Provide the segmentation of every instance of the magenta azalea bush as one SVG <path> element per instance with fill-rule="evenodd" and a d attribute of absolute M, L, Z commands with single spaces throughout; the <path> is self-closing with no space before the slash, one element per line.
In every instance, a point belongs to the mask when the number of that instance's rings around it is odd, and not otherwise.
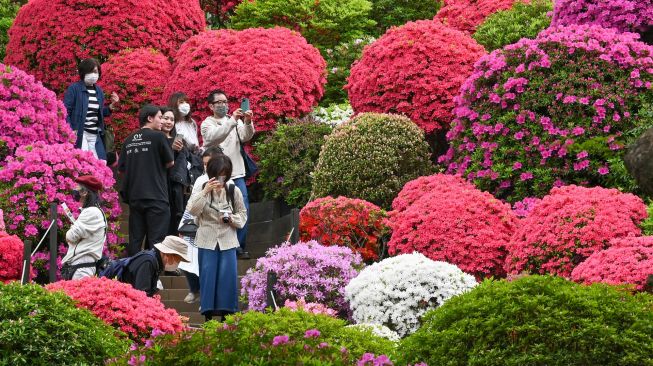
<path fill-rule="evenodd" d="M 637 32 L 645 30 L 653 24 L 653 1 L 647 0 L 556 0 L 552 22 L 552 26 L 578 24 L 589 24 L 598 25 L 608 28 L 615 28 L 623 32 Z"/>
<path fill-rule="evenodd" d="M 250 310 L 264 310 L 266 306 L 266 298 L 267 274 L 270 270 L 276 273 L 278 281 L 274 288 L 276 295 L 276 303 L 280 306 L 287 300 L 298 300 L 303 298 L 306 302 L 320 303 L 332 309 L 342 313 L 347 313 L 349 309 L 344 298 L 344 288 L 358 273 L 363 266 L 362 257 L 347 247 L 331 246 L 323 246 L 314 241 L 308 241 L 292 245 L 288 243 L 269 249 L 265 257 L 258 259 L 255 267 L 248 270 L 246 275 L 241 282 L 241 293 L 246 299 Z"/>
<path fill-rule="evenodd" d="M 451 146 L 439 161 L 447 166 L 449 172 L 462 174 L 482 189 L 513 202 L 532 196 L 541 197 L 554 186 L 573 184 L 588 186 L 631 187 L 632 179 L 624 173 L 622 158 L 624 146 L 651 123 L 651 97 L 649 92 L 653 78 L 653 48 L 637 40 L 637 35 L 599 27 L 586 26 L 555 27 L 544 31 L 534 40 L 525 39 L 490 54 L 477 62 L 473 74 L 462 86 L 460 95 L 455 99 L 455 120 L 447 136 Z"/>
<path fill-rule="evenodd" d="M 16 156 L 9 157 L 5 167 L 0 170 L 0 207 L 5 211 L 6 229 L 8 233 L 17 235 L 24 240 L 31 240 L 36 244 L 49 225 L 49 202 L 66 203 L 73 212 L 79 212 L 79 204 L 73 198 L 71 192 L 76 186 L 74 178 L 83 175 L 92 175 L 99 179 L 105 188 L 100 195 L 103 201 L 102 208 L 109 222 L 108 237 L 108 244 L 113 252 L 119 251 L 118 222 L 121 211 L 117 192 L 112 188 L 115 182 L 111 169 L 106 166 L 104 162 L 97 159 L 91 153 L 76 149 L 70 144 L 51 144 L 39 142 L 16 149 Z M 65 233 L 70 225 L 59 204 L 58 210 L 59 216 L 58 222 L 60 243 L 65 243 Z"/>
<path fill-rule="evenodd" d="M 647 217 L 646 206 L 640 198 L 632 194 L 621 192 L 617 190 L 598 187 L 590 188 L 575 186 L 566 186 L 559 188 L 555 188 L 539 202 L 526 218 L 522 219 L 507 246 L 508 252 L 505 263 L 506 273 L 515 274 L 525 272 L 536 274 L 551 274 L 568 277 L 576 267 L 593 254 L 611 246 L 611 239 L 634 237 L 641 235 L 640 223 Z"/>
<path fill-rule="evenodd" d="M 17 147 L 39 141 L 43 141 L 51 144 L 69 142 L 74 142 L 74 135 L 66 121 L 65 109 L 62 102 L 58 101 L 55 93 L 46 88 L 32 76 L 13 66 L 0 64 L 0 137 L 6 146 L 10 155 Z"/>

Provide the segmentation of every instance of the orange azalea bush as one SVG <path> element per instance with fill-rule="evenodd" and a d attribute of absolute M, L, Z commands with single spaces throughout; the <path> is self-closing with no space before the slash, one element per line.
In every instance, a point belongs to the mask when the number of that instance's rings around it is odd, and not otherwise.
<path fill-rule="evenodd" d="M 364 260 L 368 261 L 377 260 L 383 256 L 384 249 L 383 238 L 389 231 L 384 222 L 387 213 L 378 206 L 364 200 L 341 197 L 334 198 L 329 196 L 308 203 L 300 212 L 300 227 L 301 239 L 305 241 L 315 240 L 326 246 L 336 245 L 349 247 L 353 251 L 360 253 Z"/>

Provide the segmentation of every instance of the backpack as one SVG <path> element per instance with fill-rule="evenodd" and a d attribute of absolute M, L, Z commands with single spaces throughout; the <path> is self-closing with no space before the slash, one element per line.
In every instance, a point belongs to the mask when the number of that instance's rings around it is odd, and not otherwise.
<path fill-rule="evenodd" d="M 235 184 L 226 184 L 227 188 L 227 197 L 228 203 L 230 203 L 232 208 L 235 209 L 235 195 Z M 209 205 L 212 205 L 213 201 L 213 196 L 211 193 Z M 202 186 L 203 190 L 208 182 L 205 182 Z"/>
<path fill-rule="evenodd" d="M 152 259 L 156 260 L 152 251 L 146 250 L 138 253 L 132 257 L 124 258 L 113 260 L 108 260 L 108 258 L 104 257 L 99 261 L 103 263 L 103 267 L 97 272 L 99 277 L 105 277 L 111 279 L 116 279 L 119 281 L 123 282 L 125 270 L 133 260 L 142 256 L 147 255 L 152 257 Z"/>

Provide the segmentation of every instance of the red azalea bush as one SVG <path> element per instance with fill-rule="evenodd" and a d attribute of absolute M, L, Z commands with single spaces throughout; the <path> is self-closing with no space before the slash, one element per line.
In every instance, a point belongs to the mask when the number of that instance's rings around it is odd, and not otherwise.
<path fill-rule="evenodd" d="M 77 69 L 78 60 L 93 56 L 103 63 L 110 56 L 126 48 L 152 47 L 173 58 L 180 44 L 192 36 L 204 30 L 206 24 L 204 15 L 197 1 L 170 2 L 165 0 L 142 0 L 138 1 L 118 0 L 84 0 L 72 2 L 65 0 L 31 0 L 21 8 L 9 32 L 9 40 L 5 62 L 19 67 L 35 76 L 60 95 L 70 83 L 79 80 Z"/>
<path fill-rule="evenodd" d="M 459 88 L 473 69 L 473 64 L 485 53 L 484 49 L 469 36 L 445 26 L 438 21 L 423 20 L 409 23 L 397 28 L 392 28 L 376 41 L 365 48 L 361 59 L 353 64 L 346 88 L 352 105 L 355 112 L 373 112 L 403 114 L 415 122 L 428 133 L 438 130 L 447 129 L 452 118 L 453 98 L 458 92 Z"/>
<path fill-rule="evenodd" d="M 571 279 L 576 282 L 588 284 L 599 282 L 615 285 L 628 284 L 635 285 L 636 290 L 641 291 L 646 290 L 648 277 L 653 274 L 653 247 L 631 246 L 629 247 L 614 247 L 599 251 L 591 255 L 574 269 L 571 274 Z"/>
<path fill-rule="evenodd" d="M 139 129 L 138 112 L 141 106 L 147 103 L 160 104 L 166 104 L 167 100 L 164 94 L 164 88 L 171 74 L 171 65 L 166 56 L 153 49 L 142 48 L 131 50 L 124 50 L 109 59 L 103 66 L 103 88 L 107 94 L 114 92 L 121 96 L 121 101 L 117 104 L 115 109 L 107 120 L 108 125 L 113 126 L 117 145 L 121 144 L 129 134 Z"/>
<path fill-rule="evenodd" d="M 71 193 L 76 186 L 74 178 L 83 175 L 92 175 L 101 181 L 105 188 L 100 195 L 102 199 L 102 207 L 109 223 L 107 244 L 112 252 L 119 252 L 118 224 L 121 210 L 117 192 L 113 188 L 115 181 L 111 170 L 104 162 L 97 159 L 89 152 L 76 149 L 70 144 L 52 144 L 38 142 L 17 149 L 15 156 L 9 157 L 7 163 L 0 171 L 0 206 L 5 214 L 7 232 L 37 243 L 43 233 L 49 226 L 49 202 L 65 202 L 73 212 L 79 212 L 79 203 L 74 200 Z M 59 204 L 58 209 L 59 218 L 57 221 L 60 243 L 65 243 L 65 233 L 70 225 Z"/>
<path fill-rule="evenodd" d="M 46 88 L 32 76 L 15 67 L 0 64 L 0 121 L 0 135 L 3 141 L 2 145 L 8 149 L 10 155 L 17 147 L 39 141 L 43 141 L 51 144 L 67 142 L 74 142 L 75 136 L 66 121 L 65 116 L 66 112 L 62 102 L 58 101 L 55 94 Z"/>
<path fill-rule="evenodd" d="M 464 32 L 470 34 L 474 33 L 477 27 L 482 24 L 487 17 L 498 11 L 510 9 L 518 0 L 444 0 L 444 4 L 437 14 L 435 18 L 450 27 Z"/>
<path fill-rule="evenodd" d="M 593 0 L 556 0 L 554 10 L 552 22 L 552 26 L 579 24 L 588 24 L 599 25 L 606 28 L 615 28 L 623 32 L 636 32 L 647 30 L 653 23 L 653 2 L 650 0 L 603 0 L 599 1 Z"/>
<path fill-rule="evenodd" d="M 595 252 L 608 248 L 612 239 L 641 235 L 641 229 L 637 226 L 647 215 L 646 206 L 640 198 L 634 195 L 623 193 L 615 189 L 608 189 L 599 187 L 587 188 L 572 185 L 554 189 L 537 204 L 530 214 L 521 221 L 508 246 L 508 254 L 505 265 L 506 271 L 515 274 L 525 271 L 535 274 L 553 274 L 568 277 L 574 268 Z"/>
<path fill-rule="evenodd" d="M 653 48 L 637 40 L 637 35 L 594 26 L 571 26 L 546 29 L 534 40 L 525 39 L 496 51 L 477 62 L 473 74 L 463 85 L 459 96 L 455 98 L 455 119 L 447 136 L 451 147 L 439 161 L 447 165 L 449 173 L 458 173 L 475 182 L 479 188 L 512 202 L 528 197 L 542 197 L 554 186 L 576 184 L 585 186 L 624 187 L 630 189 L 632 179 L 626 173 L 622 158 L 625 145 L 653 123 L 650 117 L 653 103 L 650 92 L 653 80 Z"/>
<path fill-rule="evenodd" d="M 418 251 L 433 260 L 446 262 L 456 265 L 462 270 L 479 278 L 492 276 L 505 277 L 504 260 L 507 253 L 506 246 L 517 227 L 517 220 L 509 205 L 498 200 L 488 193 L 481 191 L 460 177 L 440 174 L 426 177 L 421 177 L 406 184 L 393 203 L 393 210 L 389 214 L 388 224 L 392 231 L 392 236 L 388 245 L 390 254 L 404 254 Z"/>
<path fill-rule="evenodd" d="M 193 37 L 183 44 L 175 61 L 174 70 L 165 90 L 165 96 L 182 89 L 188 94 L 191 104 L 198 107 L 198 111 L 205 111 L 204 117 L 211 114 L 206 102 L 206 97 L 211 90 L 222 89 L 228 94 L 230 102 L 230 112 L 240 107 L 241 98 L 250 98 L 250 105 L 255 114 L 255 122 L 257 131 L 267 131 L 275 128 L 277 120 L 284 118 L 296 118 L 309 113 L 323 95 L 325 81 L 325 62 L 317 49 L 307 43 L 301 35 L 286 28 L 277 27 L 270 29 L 255 28 L 241 31 L 227 30 L 207 31 Z"/>
<path fill-rule="evenodd" d="M 107 324 L 126 333 L 132 341 L 143 342 L 149 338 L 154 329 L 161 333 L 173 334 L 184 329 L 180 316 L 174 309 L 166 309 L 158 296 L 152 298 L 147 296 L 145 292 L 134 289 L 131 285 L 107 278 L 87 277 L 79 280 L 61 281 L 47 285 L 46 288 L 51 291 L 62 291 L 77 302 L 77 307 L 87 309 Z"/>
<path fill-rule="evenodd" d="M 12 281 L 20 280 L 20 278 L 22 271 L 22 265 L 24 245 L 20 238 L 14 235 L 10 235 L 3 231 L 0 231 L 0 282 L 5 283 Z M 31 272 L 33 278 L 33 271 L 32 273 Z"/>
<path fill-rule="evenodd" d="M 384 247 L 382 241 L 383 236 L 389 232 L 384 222 L 386 215 L 385 211 L 376 205 L 364 200 L 347 198 L 342 196 L 335 198 L 328 196 L 310 202 L 300 211 L 300 225 L 301 241 L 315 240 L 326 246 L 335 245 L 349 247 L 352 251 L 360 253 L 364 260 L 369 261 L 377 260 L 383 256 Z"/>
<path fill-rule="evenodd" d="M 610 241 L 610 248 L 638 247 L 644 247 L 653 248 L 653 236 L 642 236 L 640 237 L 635 237 L 615 238 Z"/>

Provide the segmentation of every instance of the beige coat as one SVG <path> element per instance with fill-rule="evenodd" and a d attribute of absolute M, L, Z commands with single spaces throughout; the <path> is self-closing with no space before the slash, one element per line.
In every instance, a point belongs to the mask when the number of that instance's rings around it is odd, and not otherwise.
<path fill-rule="evenodd" d="M 187 211 L 192 215 L 196 217 L 198 228 L 195 239 L 195 243 L 198 248 L 216 250 L 219 246 L 219 250 L 223 251 L 239 247 L 236 230 L 243 227 L 247 219 L 247 212 L 243 200 L 242 194 L 238 187 L 234 187 L 234 208 L 227 202 L 226 189 L 223 189 L 219 192 L 212 192 L 206 195 L 201 189 L 195 190 L 189 200 L 187 207 Z M 210 198 L 212 195 L 212 206 L 220 210 L 225 209 L 231 211 L 232 222 L 227 224 L 222 221 L 223 214 L 210 206 Z M 234 184 L 230 180 L 227 184 Z"/>
<path fill-rule="evenodd" d="M 201 134 L 204 142 L 203 148 L 215 147 L 219 147 L 223 149 L 225 155 L 229 157 L 233 166 L 231 179 L 241 178 L 245 176 L 245 165 L 240 150 L 239 136 L 243 143 L 248 142 L 253 137 L 255 130 L 253 124 L 244 124 L 241 120 L 237 121 L 230 117 L 225 117 L 221 119 L 217 119 L 213 117 L 207 117 L 201 125 Z"/>

